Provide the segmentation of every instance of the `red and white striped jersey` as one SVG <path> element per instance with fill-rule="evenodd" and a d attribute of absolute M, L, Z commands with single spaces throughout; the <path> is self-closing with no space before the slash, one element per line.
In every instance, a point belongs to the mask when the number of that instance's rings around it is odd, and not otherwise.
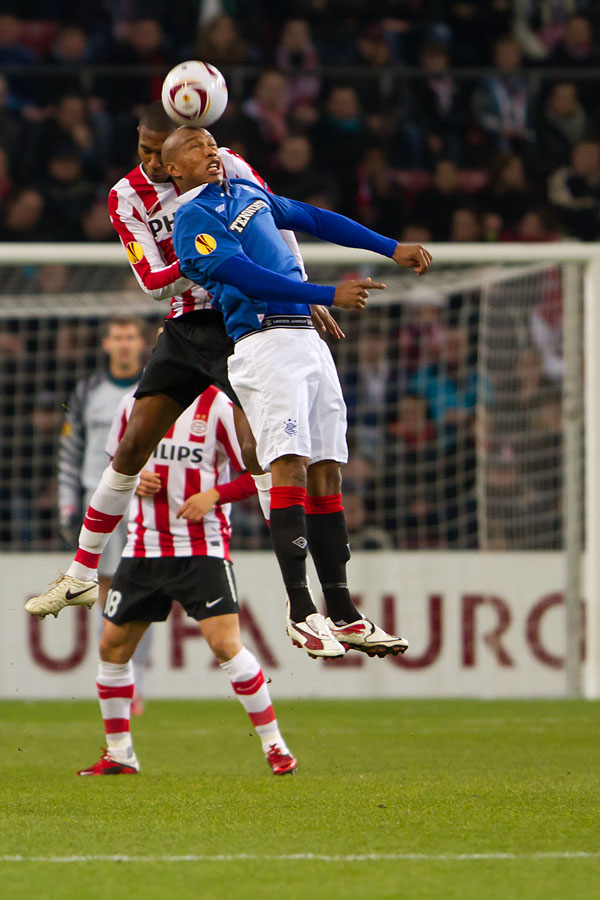
<path fill-rule="evenodd" d="M 204 289 L 181 276 L 172 241 L 172 233 L 177 197 L 181 192 L 173 182 L 153 183 L 144 172 L 143 166 L 139 165 L 117 183 L 109 192 L 108 204 L 111 221 L 119 236 L 140 287 L 156 300 L 172 299 L 168 319 L 199 309 L 210 308 L 210 298 Z M 220 148 L 220 152 L 226 178 L 245 178 L 266 187 L 265 182 L 243 158 L 226 148 Z M 282 236 L 304 271 L 302 258 L 293 232 L 282 231 Z"/>
<path fill-rule="evenodd" d="M 126 557 L 164 557 L 202 555 L 229 559 L 231 503 L 218 504 L 199 522 L 190 522 L 183 518 L 176 519 L 177 512 L 187 498 L 194 494 L 229 482 L 244 468 L 235 432 L 232 403 L 221 391 L 212 385 L 189 407 L 184 411 L 158 445 L 145 467 L 161 475 L 162 490 L 148 498 L 133 497 L 129 511 L 128 538 L 122 555 Z M 132 392 L 122 400 L 115 415 L 106 447 L 107 453 L 112 457 L 125 430 L 134 402 Z"/>

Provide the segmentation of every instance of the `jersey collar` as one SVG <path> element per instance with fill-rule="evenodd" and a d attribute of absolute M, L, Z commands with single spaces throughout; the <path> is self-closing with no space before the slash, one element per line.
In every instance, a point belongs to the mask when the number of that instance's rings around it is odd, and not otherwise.
<path fill-rule="evenodd" d="M 175 201 L 178 204 L 185 204 L 197 197 L 204 190 L 214 183 L 206 183 L 188 190 L 177 197 Z M 221 184 L 222 185 L 215 185 L 229 194 L 229 188 L 228 181 L 225 177 Z"/>

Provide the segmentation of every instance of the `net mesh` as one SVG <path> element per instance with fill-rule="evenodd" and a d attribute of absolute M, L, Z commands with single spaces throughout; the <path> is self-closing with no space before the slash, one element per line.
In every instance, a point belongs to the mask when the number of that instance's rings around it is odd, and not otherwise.
<path fill-rule="evenodd" d="M 374 296 L 363 314 L 336 313 L 347 338 L 331 344 L 348 406 L 350 461 L 344 471 L 344 503 L 353 549 L 426 548 L 552 549 L 562 546 L 562 277 L 560 267 L 535 265 L 512 270 L 505 267 L 450 267 L 429 273 L 426 279 L 374 269 L 368 272 L 389 282 L 384 296 Z M 99 329 L 106 316 L 127 312 L 146 317 L 149 336 L 165 310 L 139 292 L 125 266 L 3 266 L 0 281 L 1 432 L 0 521 L 3 548 L 15 550 L 62 549 L 57 523 L 56 470 L 58 439 L 68 397 L 77 381 L 104 365 Z M 269 537 L 256 502 L 252 498 L 234 511 L 234 546 L 251 549 L 269 546 Z M 324 283 L 336 281 L 347 268 L 331 264 L 310 267 L 311 279 Z"/>

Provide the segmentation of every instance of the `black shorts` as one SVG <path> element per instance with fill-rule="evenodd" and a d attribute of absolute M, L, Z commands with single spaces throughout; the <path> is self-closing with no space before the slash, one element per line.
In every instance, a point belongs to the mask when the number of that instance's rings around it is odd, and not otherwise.
<path fill-rule="evenodd" d="M 173 601 L 177 600 L 189 616 L 197 621 L 219 615 L 239 613 L 232 563 L 225 559 L 204 556 L 191 557 L 135 558 L 123 557 L 112 580 L 103 612 L 104 619 L 119 625 L 135 621 L 144 622 L 157 622 L 167 620 Z"/>
<path fill-rule="evenodd" d="M 167 395 L 186 408 L 204 391 L 212 384 L 224 391 L 236 405 L 240 404 L 229 382 L 227 370 L 227 358 L 233 353 L 233 343 L 226 332 L 221 314 L 215 310 L 197 310 L 172 319 L 165 319 L 163 332 L 159 336 L 151 355 L 143 371 L 139 385 L 135 393 L 136 398 L 162 393 Z"/>

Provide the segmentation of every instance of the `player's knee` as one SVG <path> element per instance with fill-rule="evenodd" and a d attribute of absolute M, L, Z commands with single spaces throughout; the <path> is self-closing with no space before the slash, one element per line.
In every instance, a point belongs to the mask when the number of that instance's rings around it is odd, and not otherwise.
<path fill-rule="evenodd" d="M 113 460 L 113 468 L 117 471 L 127 474 L 136 474 L 141 471 L 148 459 L 153 449 L 149 440 L 144 434 L 134 430 L 130 431 L 126 431 L 119 444 Z"/>
<path fill-rule="evenodd" d="M 220 664 L 227 662 L 235 656 L 242 649 L 242 645 L 239 639 L 236 635 L 232 635 L 225 633 L 213 635 L 210 641 L 211 650 Z"/>
<path fill-rule="evenodd" d="M 308 461 L 305 457 L 290 454 L 278 458 L 271 466 L 271 470 L 274 484 L 297 487 L 306 487 L 307 483 Z"/>
<path fill-rule="evenodd" d="M 99 656 L 102 661 L 118 664 L 122 664 L 128 662 L 132 655 L 127 642 L 120 636 L 106 631 L 106 628 L 102 634 L 99 644 Z"/>

